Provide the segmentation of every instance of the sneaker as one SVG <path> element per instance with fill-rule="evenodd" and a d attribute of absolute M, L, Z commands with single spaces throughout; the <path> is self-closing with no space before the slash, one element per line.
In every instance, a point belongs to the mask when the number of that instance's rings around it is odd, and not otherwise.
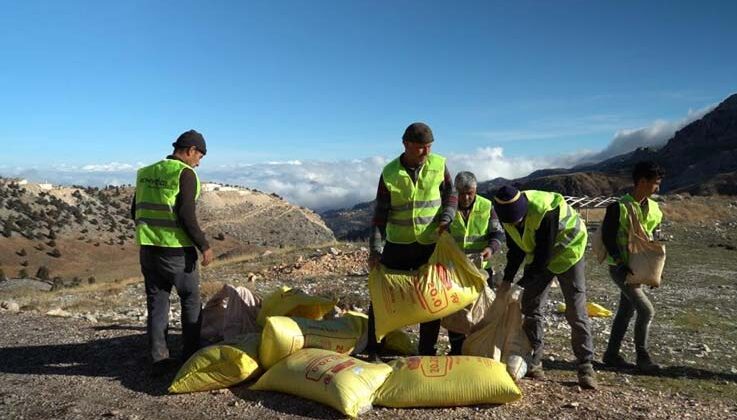
<path fill-rule="evenodd" d="M 598 385 L 597 381 L 595 377 L 595 373 L 591 364 L 592 363 L 586 363 L 579 366 L 577 375 L 579 384 L 583 389 L 588 389 L 592 390 L 597 389 Z"/>
<path fill-rule="evenodd" d="M 537 364 L 530 364 L 526 373 L 525 377 L 535 380 L 545 380 L 545 374 L 543 368 L 542 363 Z"/>
<path fill-rule="evenodd" d="M 652 361 L 649 356 L 644 357 L 638 357 L 636 366 L 638 371 L 642 373 L 649 374 L 659 372 L 661 368 L 660 366 Z"/>
<path fill-rule="evenodd" d="M 635 369 L 635 364 L 628 362 L 619 354 L 611 355 L 605 354 L 602 360 L 603 364 L 607 367 L 619 369 Z"/>

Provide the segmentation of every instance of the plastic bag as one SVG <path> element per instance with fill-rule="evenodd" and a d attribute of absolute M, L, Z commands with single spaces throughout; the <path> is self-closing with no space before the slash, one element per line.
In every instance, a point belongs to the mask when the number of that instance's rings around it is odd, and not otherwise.
<path fill-rule="evenodd" d="M 361 361 L 350 356 L 322 349 L 302 349 L 282 360 L 267 371 L 250 389 L 258 391 L 266 390 L 283 392 L 316 401 L 332 407 L 348 416 L 354 417 L 371 409 L 375 392 L 384 382 L 392 370 L 386 363 L 374 364 Z"/>
<path fill-rule="evenodd" d="M 521 392 L 506 370 L 504 364 L 488 358 L 469 356 L 417 356 L 398 359 L 389 364 L 393 369 L 392 373 L 376 394 L 375 404 L 390 407 L 436 407 L 461 406 L 479 404 L 501 404 L 518 400 L 521 396 Z"/>
<path fill-rule="evenodd" d="M 258 352 L 260 339 L 259 334 L 249 334 L 230 341 L 209 346 L 201 349 L 191 356 L 179 370 L 168 390 L 172 393 L 185 393 L 226 388 L 257 376 L 261 371 L 258 361 Z"/>
<path fill-rule="evenodd" d="M 245 287 L 235 287 L 226 283 L 216 294 L 209 299 L 202 311 L 201 338 L 213 343 L 250 333 L 258 332 L 260 328 L 256 321 L 261 304 L 261 300 Z"/>
<path fill-rule="evenodd" d="M 457 312 L 450 315 L 442 319 L 441 325 L 448 330 L 460 333 L 467 335 L 479 329 L 485 325 L 488 320 L 487 314 L 495 298 L 494 292 L 486 285 L 482 294 L 470 305 Z"/>
<path fill-rule="evenodd" d="M 586 309 L 587 307 L 587 313 L 589 317 L 610 317 L 614 314 L 612 311 L 596 303 L 591 302 L 587 302 Z M 564 313 L 567 307 L 565 303 L 561 302 L 556 306 L 556 311 L 559 313 Z"/>
<path fill-rule="evenodd" d="M 287 316 L 300 317 L 314 319 L 322 319 L 323 316 L 333 310 L 337 301 L 323 297 L 311 296 L 298 289 L 294 289 L 287 286 L 282 286 L 264 298 L 259 312 L 257 321 L 259 325 L 263 326 L 267 317 L 272 316 Z"/>
<path fill-rule="evenodd" d="M 359 316 L 348 314 L 338 318 L 327 320 L 314 320 L 297 317 L 272 316 L 267 318 L 262 334 L 259 354 L 262 365 L 268 369 L 282 359 L 303 348 L 317 348 L 334 351 L 340 353 L 350 353 L 366 329 L 366 322 L 363 322 Z"/>
<path fill-rule="evenodd" d="M 488 312 L 489 322 L 482 328 L 469 335 L 463 343 L 462 354 L 488 357 L 506 364 L 507 370 L 512 377 L 516 379 L 523 377 L 527 370 L 527 362 L 532 350 L 529 340 L 522 328 L 523 316 L 521 312 L 520 300 L 522 288 L 513 284 L 506 293 L 499 293 Z"/>
<path fill-rule="evenodd" d="M 382 265 L 372 270 L 369 276 L 369 290 L 376 320 L 376 337 L 378 341 L 389 332 L 404 326 L 442 318 L 460 310 L 475 301 L 486 284 L 487 273 L 475 267 L 458 247 L 452 237 L 446 232 L 439 239 L 435 249 L 427 264 L 417 271 L 408 272 L 388 269 Z"/>

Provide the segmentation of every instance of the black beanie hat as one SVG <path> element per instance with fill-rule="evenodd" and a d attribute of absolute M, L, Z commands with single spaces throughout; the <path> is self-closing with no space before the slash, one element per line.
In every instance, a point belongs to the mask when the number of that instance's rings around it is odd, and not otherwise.
<path fill-rule="evenodd" d="M 427 124 L 420 122 L 416 122 L 409 125 L 406 129 L 402 137 L 403 141 L 418 143 L 428 144 L 433 142 L 434 140 L 433 134 L 430 128 Z"/>
<path fill-rule="evenodd" d="M 194 130 L 190 130 L 181 134 L 177 139 L 172 145 L 173 147 L 178 148 L 188 148 L 193 146 L 204 155 L 205 155 L 207 151 L 206 146 L 205 140 L 202 134 Z"/>
<path fill-rule="evenodd" d="M 521 220 L 526 214 L 528 205 L 528 201 L 525 195 L 513 186 L 505 185 L 500 188 L 493 197 L 494 208 L 501 223 L 515 223 Z"/>

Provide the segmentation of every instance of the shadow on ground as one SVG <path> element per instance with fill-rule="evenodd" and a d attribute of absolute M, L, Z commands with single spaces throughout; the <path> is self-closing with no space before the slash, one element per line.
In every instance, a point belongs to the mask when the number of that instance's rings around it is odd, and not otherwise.
<path fill-rule="evenodd" d="M 167 389 L 176 372 L 176 369 L 157 377 L 152 377 L 147 357 L 147 341 L 144 327 L 111 325 L 94 327 L 95 330 L 121 330 L 136 331 L 134 334 L 96 340 L 83 343 L 13 347 L 0 349 L 0 372 L 5 373 L 37 375 L 57 375 L 103 377 L 118 379 L 125 388 L 155 396 L 167 394 Z M 180 335 L 169 333 L 169 342 L 172 349 L 180 348 Z"/>

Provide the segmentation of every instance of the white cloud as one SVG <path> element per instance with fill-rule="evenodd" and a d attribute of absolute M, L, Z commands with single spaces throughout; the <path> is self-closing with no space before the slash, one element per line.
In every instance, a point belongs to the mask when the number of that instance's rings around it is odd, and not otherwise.
<path fill-rule="evenodd" d="M 272 161 L 261 163 L 236 163 L 212 167 L 205 164 L 198 172 L 202 180 L 238 185 L 278 194 L 293 203 L 317 210 L 347 207 L 374 199 L 381 170 L 394 157 L 372 156 L 363 158 L 340 161 Z M 676 122 L 656 121 L 649 126 L 628 130 L 619 130 L 606 148 L 599 152 L 582 150 L 568 154 L 546 157 L 506 157 L 502 147 L 483 147 L 467 153 L 447 153 L 448 165 L 453 174 L 465 170 L 474 172 L 480 181 L 501 177 L 511 179 L 525 176 L 534 171 L 545 168 L 568 168 L 584 161 L 599 160 L 643 146 L 660 145 L 673 136 L 674 132 L 708 112 L 712 107 L 690 111 L 686 117 Z M 134 184 L 136 171 L 143 163 L 130 164 L 117 162 L 76 165 L 59 165 L 49 168 L 13 168 L 0 166 L 0 175 L 24 177 L 32 181 L 96 186 Z M 585 126 L 591 123 L 597 129 L 616 121 L 616 116 L 593 116 L 578 122 L 562 124 L 574 126 L 571 132 L 580 133 L 590 129 Z M 536 138 L 535 133 L 509 133 L 497 133 L 506 138 Z M 555 134 L 562 135 L 563 129 Z"/>
<path fill-rule="evenodd" d="M 683 118 L 677 121 L 656 120 L 648 126 L 632 129 L 622 129 L 616 132 L 615 136 L 607 146 L 601 152 L 588 156 L 585 160 L 591 162 L 601 161 L 617 155 L 629 152 L 639 147 L 659 147 L 664 145 L 679 130 L 692 122 L 701 118 L 707 113 L 714 109 L 716 105 L 712 105 L 698 110 L 689 110 L 687 115 Z"/>

